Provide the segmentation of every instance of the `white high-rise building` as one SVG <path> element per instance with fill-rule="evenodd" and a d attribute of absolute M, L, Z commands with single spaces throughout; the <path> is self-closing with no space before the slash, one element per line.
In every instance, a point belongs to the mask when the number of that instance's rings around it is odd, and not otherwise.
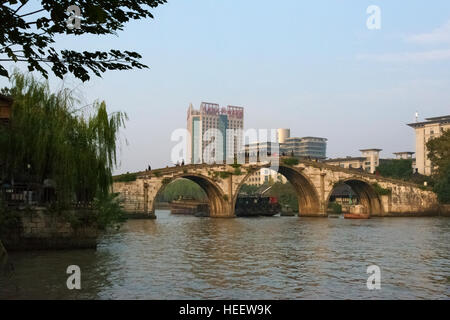
<path fill-rule="evenodd" d="M 448 116 L 443 116 L 430 118 L 426 118 L 424 122 L 418 122 L 418 120 L 414 123 L 409 124 L 407 125 L 415 129 L 416 139 L 415 138 L 416 150 L 416 169 L 418 173 L 425 175 L 432 175 L 434 169 L 432 163 L 428 157 L 427 142 L 431 139 L 439 137 L 447 130 L 450 130 L 450 115 L 446 115 Z"/>
<path fill-rule="evenodd" d="M 188 163 L 199 164 L 210 160 L 205 158 L 205 153 L 210 157 L 214 158 L 216 162 L 224 161 L 228 159 L 233 159 L 237 153 L 242 142 L 242 135 L 244 119 L 244 107 L 230 106 L 220 108 L 218 104 L 202 102 L 199 110 L 194 109 L 191 103 L 188 109 L 187 120 L 187 129 L 190 134 L 188 138 L 187 149 Z M 232 129 L 235 134 L 230 136 L 228 129 Z M 217 133 L 222 136 L 216 139 Z"/>

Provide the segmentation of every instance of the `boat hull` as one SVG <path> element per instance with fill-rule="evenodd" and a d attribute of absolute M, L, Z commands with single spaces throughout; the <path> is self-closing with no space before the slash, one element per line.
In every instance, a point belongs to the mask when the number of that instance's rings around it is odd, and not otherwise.
<path fill-rule="evenodd" d="M 195 214 L 209 215 L 209 207 L 207 203 L 200 202 L 196 201 L 181 201 L 175 200 L 177 201 L 174 201 L 169 204 L 170 208 L 171 214 L 188 215 L 197 215 Z"/>
<path fill-rule="evenodd" d="M 341 215 L 337 214 L 328 214 L 328 218 L 341 218 Z"/>
<path fill-rule="evenodd" d="M 279 213 L 280 212 L 239 212 L 235 214 L 237 215 L 235 216 L 240 217 L 270 217 L 275 215 Z"/>

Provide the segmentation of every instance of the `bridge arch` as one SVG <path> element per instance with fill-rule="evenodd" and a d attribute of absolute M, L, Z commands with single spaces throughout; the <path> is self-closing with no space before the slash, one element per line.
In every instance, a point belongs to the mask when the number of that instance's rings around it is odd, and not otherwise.
<path fill-rule="evenodd" d="M 285 166 L 280 164 L 278 172 L 284 176 L 293 186 L 297 193 L 299 209 L 299 216 L 304 215 L 317 215 L 320 211 L 320 202 L 319 198 L 318 193 L 315 186 L 309 178 L 300 171 L 303 169 L 294 168 L 289 166 Z"/>
<path fill-rule="evenodd" d="M 281 174 L 290 182 L 297 194 L 298 203 L 299 209 L 299 216 L 306 215 L 317 215 L 320 211 L 320 202 L 318 194 L 316 189 L 314 185 L 311 180 L 298 169 L 293 167 L 287 166 L 280 164 L 277 172 Z M 237 189 L 233 198 L 233 202 L 232 204 L 234 210 L 235 208 L 239 192 L 242 186 L 253 173 L 253 172 L 246 175 L 245 177 L 240 183 Z"/>
<path fill-rule="evenodd" d="M 381 199 L 379 195 L 375 190 L 373 186 L 367 181 L 361 178 L 352 177 L 338 182 L 333 186 L 333 188 L 329 194 L 327 199 L 325 208 L 328 208 L 329 202 L 334 190 L 337 186 L 341 184 L 345 184 L 349 186 L 354 192 L 358 197 L 361 205 L 365 208 L 366 212 L 370 215 L 381 215 L 383 212 L 383 208 Z"/>
<path fill-rule="evenodd" d="M 216 217 L 223 216 L 227 215 L 229 208 L 227 201 L 225 199 L 223 191 L 221 189 L 214 181 L 207 177 L 199 174 L 186 173 L 186 174 L 183 173 L 166 179 L 155 194 L 154 199 L 152 203 L 151 212 L 155 212 L 155 202 L 158 197 L 168 184 L 178 179 L 184 178 L 194 182 L 200 186 L 203 189 L 207 196 L 209 205 L 210 216 Z"/>

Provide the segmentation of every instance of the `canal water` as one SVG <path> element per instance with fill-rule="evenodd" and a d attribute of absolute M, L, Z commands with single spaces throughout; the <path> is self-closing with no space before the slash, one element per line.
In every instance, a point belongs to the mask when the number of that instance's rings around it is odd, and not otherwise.
<path fill-rule="evenodd" d="M 354 220 L 322 218 L 275 217 L 255 218 L 217 219 L 170 215 L 168 211 L 157 211 L 158 220 L 130 220 L 118 231 L 101 237 L 97 250 L 39 251 L 9 254 L 10 270 L 4 271 L 0 277 L 0 299 L 254 299 L 450 299 L 450 218 L 375 218 L 368 220 Z M 78 265 L 81 270 L 81 290 L 67 290 L 68 265 Z M 367 289 L 367 268 L 375 264 L 381 269 L 381 290 Z"/>

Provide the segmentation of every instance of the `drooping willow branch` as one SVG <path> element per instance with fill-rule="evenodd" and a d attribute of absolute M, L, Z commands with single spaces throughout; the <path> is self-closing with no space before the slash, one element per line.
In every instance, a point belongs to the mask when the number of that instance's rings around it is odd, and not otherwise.
<path fill-rule="evenodd" d="M 116 152 L 120 129 L 124 127 L 127 115 L 121 112 L 108 113 L 104 102 L 93 102 L 90 112 L 77 110 L 78 101 L 71 91 L 67 89 L 62 89 L 56 92 L 51 92 L 47 82 L 39 82 L 32 77 L 15 72 L 12 76 L 10 93 L 14 100 L 13 111 L 10 130 L 1 132 L 5 129 L 0 125 L 0 163 L 4 164 L 0 171 L 0 179 L 4 181 L 20 181 L 20 177 L 28 176 L 28 181 L 38 184 L 42 184 L 47 180 L 53 180 L 58 194 L 58 201 L 62 204 L 77 201 L 91 201 L 98 193 L 107 194 L 112 181 L 112 171 L 116 163 Z"/>

